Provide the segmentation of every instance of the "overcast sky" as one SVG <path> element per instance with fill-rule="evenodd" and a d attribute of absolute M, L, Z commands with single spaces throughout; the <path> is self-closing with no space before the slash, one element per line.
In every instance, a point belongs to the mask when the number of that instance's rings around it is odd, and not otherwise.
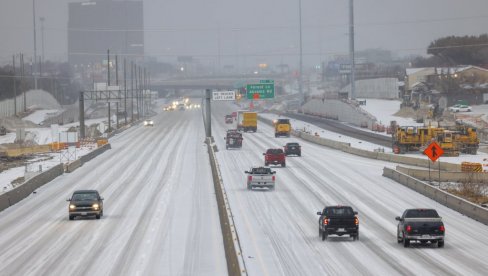
<path fill-rule="evenodd" d="M 191 55 L 205 63 L 217 63 L 219 54 L 221 65 L 236 64 L 243 66 L 261 63 L 277 64 L 283 62 L 295 67 L 298 63 L 299 41 L 298 0 L 144 0 L 145 44 L 146 55 L 173 62 L 180 55 Z M 400 56 L 425 53 L 425 49 L 433 39 L 449 35 L 477 35 L 488 32 L 488 0 L 355 0 L 356 49 L 377 48 L 392 50 L 394 54 Z M 302 0 L 302 20 L 304 61 L 307 66 L 319 63 L 335 55 L 348 53 L 348 0 Z M 26 57 L 33 55 L 32 0 L 0 0 L 0 63 L 10 62 L 13 53 L 24 52 Z M 63 61 L 67 60 L 67 42 L 68 2 L 82 2 L 62 0 L 36 0 L 36 17 L 45 17 L 45 59 Z M 38 31 L 38 53 L 40 53 L 40 33 Z"/>

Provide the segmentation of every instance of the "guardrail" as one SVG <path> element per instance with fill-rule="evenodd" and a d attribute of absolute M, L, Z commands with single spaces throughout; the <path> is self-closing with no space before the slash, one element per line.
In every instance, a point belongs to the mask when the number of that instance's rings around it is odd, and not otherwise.
<path fill-rule="evenodd" d="M 223 183 L 218 162 L 215 156 L 215 152 L 212 143 L 213 139 L 207 137 L 206 141 L 211 167 L 219 215 L 221 228 L 224 244 L 224 248 L 226 257 L 228 273 L 230 275 L 247 275 L 247 272 L 243 258 L 238 236 L 233 219 L 233 217 Z"/>
<path fill-rule="evenodd" d="M 383 176 L 391 179 L 401 184 L 438 202 L 471 218 L 488 225 L 488 209 L 476 205 L 466 200 L 429 185 L 426 183 L 408 175 L 390 168 L 384 167 L 383 172 Z"/>

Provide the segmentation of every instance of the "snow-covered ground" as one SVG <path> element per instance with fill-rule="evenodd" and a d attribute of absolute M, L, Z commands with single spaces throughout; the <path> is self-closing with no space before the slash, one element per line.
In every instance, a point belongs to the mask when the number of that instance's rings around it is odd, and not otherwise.
<path fill-rule="evenodd" d="M 60 114 L 61 110 L 51 109 L 40 109 L 42 110 L 37 110 L 31 114 L 23 118 L 23 120 L 30 121 L 36 124 L 39 124 L 45 120 L 50 117 L 56 116 L 56 115 Z"/>

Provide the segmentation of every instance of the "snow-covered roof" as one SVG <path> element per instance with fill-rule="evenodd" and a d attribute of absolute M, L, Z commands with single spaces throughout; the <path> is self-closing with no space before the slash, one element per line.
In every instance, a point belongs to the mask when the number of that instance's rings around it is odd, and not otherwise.
<path fill-rule="evenodd" d="M 468 66 L 463 66 L 445 67 L 436 67 L 435 69 L 435 73 L 438 74 L 450 74 L 459 73 L 469 69 L 475 69 L 484 71 L 488 71 L 487 69 L 481 67 L 470 65 L 466 65 Z"/>
<path fill-rule="evenodd" d="M 417 73 L 421 71 L 430 69 L 432 70 L 435 68 L 431 67 L 425 67 L 421 68 L 406 68 L 406 75 L 411 75 Z"/>

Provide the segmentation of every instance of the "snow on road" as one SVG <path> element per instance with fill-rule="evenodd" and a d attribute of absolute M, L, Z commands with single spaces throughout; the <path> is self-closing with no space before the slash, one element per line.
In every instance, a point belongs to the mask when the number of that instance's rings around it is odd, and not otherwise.
<path fill-rule="evenodd" d="M 273 129 L 259 122 L 257 133 L 245 133 L 242 150 L 225 150 L 224 137 L 225 130 L 236 126 L 223 124 L 223 115 L 232 112 L 232 107 L 217 102 L 213 107 L 213 134 L 220 150 L 217 155 L 221 168 L 224 183 L 234 217 L 247 269 L 250 275 L 485 275 L 488 268 L 486 249 L 488 245 L 487 226 L 466 217 L 381 175 L 383 167 L 396 165 L 385 162 L 358 157 L 300 140 L 303 157 L 287 157 L 287 168 L 276 167 L 277 186 L 275 191 L 261 190 L 247 191 L 244 171 L 251 166 L 263 164 L 263 152 L 268 148 L 277 148 L 298 138 L 274 138 Z M 436 208 L 444 219 L 447 231 L 445 248 L 439 249 L 434 246 L 414 246 L 406 248 L 396 242 L 396 216 L 400 216 L 405 209 L 415 207 Z M 346 237 L 331 237 L 323 243 L 318 234 L 318 217 L 315 213 L 327 205 L 350 205 L 359 212 L 360 226 L 360 241 L 354 241 Z"/>
<path fill-rule="evenodd" d="M 136 126 L 111 139 L 112 149 L 99 156 L 72 173 L 63 175 L 38 189 L 36 193 L 0 213 L 0 275 L 227 275 L 227 270 L 208 154 L 204 142 L 204 134 L 200 109 L 192 111 L 165 113 L 154 118 L 155 127 Z M 77 189 L 98 189 L 105 200 L 102 220 L 86 219 L 68 220 L 68 204 L 65 200 Z"/>

